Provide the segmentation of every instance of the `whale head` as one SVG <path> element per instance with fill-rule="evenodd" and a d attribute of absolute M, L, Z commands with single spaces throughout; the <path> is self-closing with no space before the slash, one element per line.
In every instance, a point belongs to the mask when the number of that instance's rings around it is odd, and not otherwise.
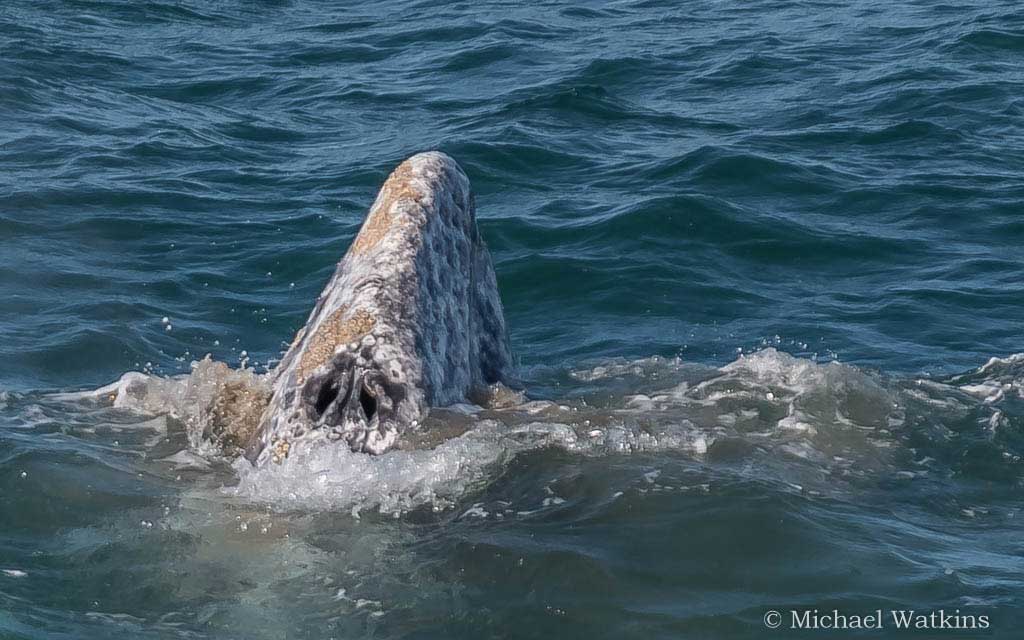
<path fill-rule="evenodd" d="M 476 224 L 475 205 L 467 176 L 451 158 L 436 151 L 415 155 L 398 166 L 386 180 L 359 231 L 320 296 L 311 315 L 272 374 L 272 395 L 246 453 L 254 464 L 282 461 L 297 443 L 325 439 L 364 453 L 381 454 L 395 447 L 401 434 L 419 429 L 430 408 L 464 401 L 475 388 L 508 379 L 511 360 L 501 303 L 491 259 Z"/>

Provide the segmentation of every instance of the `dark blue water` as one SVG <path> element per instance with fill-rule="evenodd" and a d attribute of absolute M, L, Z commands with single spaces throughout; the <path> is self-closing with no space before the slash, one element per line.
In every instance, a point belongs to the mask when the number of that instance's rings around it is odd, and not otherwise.
<path fill-rule="evenodd" d="M 638 637 L 734 638 L 797 633 L 763 628 L 766 610 L 956 609 L 992 617 L 989 630 L 918 632 L 915 637 L 1017 637 L 1024 597 L 1021 537 L 1024 361 L 1007 357 L 1024 350 L 1024 13 L 1016 2 L 660 2 L 485 4 L 281 2 L 13 1 L 0 8 L 0 570 L 0 626 L 0 637 Z M 592 450 L 552 446 L 494 458 L 473 484 L 356 520 L 347 508 L 280 508 L 221 494 L 237 473 L 219 461 L 202 471 L 158 461 L 187 447 L 180 422 L 55 400 L 52 392 L 98 387 L 133 369 L 174 376 L 203 356 L 264 370 L 303 322 L 388 172 L 406 156 L 440 148 L 461 163 L 476 190 L 480 228 L 491 249 L 521 375 L 534 397 L 610 408 L 604 420 L 635 430 L 664 407 L 656 393 L 679 389 L 662 424 L 687 425 L 687 443 Z M 591 371 L 652 356 L 648 359 L 605 376 Z M 909 635 L 886 627 L 863 637 Z"/>

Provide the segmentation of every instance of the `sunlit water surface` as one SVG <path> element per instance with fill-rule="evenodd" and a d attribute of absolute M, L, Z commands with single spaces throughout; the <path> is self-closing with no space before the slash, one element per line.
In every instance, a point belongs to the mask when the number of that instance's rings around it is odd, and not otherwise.
<path fill-rule="evenodd" d="M 1019 637 L 1024 608 L 1024 390 L 1024 221 L 1024 16 L 1016 3 L 658 2 L 486 4 L 277 2 L 15 1 L 0 6 L 0 486 L 0 638 L 748 638 L 793 632 L 764 630 L 766 611 L 912 609 L 990 616 L 991 629 L 935 632 L 934 637 Z M 221 457 L 203 440 L 197 410 L 227 377 L 255 379 L 278 359 L 353 237 L 380 183 L 401 158 L 434 147 L 463 165 L 476 191 L 481 230 L 491 249 L 527 399 L 503 409 L 460 406 L 431 416 L 438 437 L 377 458 L 320 446 L 258 471 Z M 907 637 L 890 627 L 856 637 Z"/>

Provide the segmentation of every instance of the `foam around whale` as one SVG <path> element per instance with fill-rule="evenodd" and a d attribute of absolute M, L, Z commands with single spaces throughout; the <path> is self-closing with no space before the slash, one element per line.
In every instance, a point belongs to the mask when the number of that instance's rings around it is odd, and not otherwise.
<path fill-rule="evenodd" d="M 434 439 L 407 438 L 398 448 L 378 457 L 356 453 L 327 441 L 297 451 L 279 464 L 254 467 L 243 461 L 234 463 L 235 480 L 221 490 L 234 498 L 279 509 L 401 515 L 418 509 L 441 510 L 451 509 L 501 476 L 514 460 L 548 451 L 589 458 L 669 452 L 703 464 L 735 466 L 744 473 L 822 495 L 841 495 L 886 478 L 907 482 L 952 473 L 1016 474 L 1020 454 L 1013 449 L 1012 418 L 1024 398 L 1021 356 L 993 360 L 975 371 L 945 379 L 888 378 L 847 364 L 820 363 L 767 348 L 716 368 L 663 358 L 606 361 L 568 371 L 566 379 L 578 381 L 577 391 L 557 401 L 502 396 L 499 403 L 487 406 L 462 404 L 432 412 L 427 422 Z M 185 429 L 188 450 L 164 462 L 179 468 L 199 468 L 221 459 L 220 449 L 210 438 L 208 401 L 224 386 L 247 382 L 262 388 L 267 380 L 248 370 L 234 370 L 205 359 L 194 364 L 192 374 L 169 379 L 130 372 L 118 383 L 90 393 L 56 395 L 60 401 L 94 403 L 145 414 L 167 414 L 174 423 L 163 430 Z M 539 505 L 523 504 L 512 508 L 529 511 Z M 151 419 L 139 423 L 139 429 L 152 429 Z"/>

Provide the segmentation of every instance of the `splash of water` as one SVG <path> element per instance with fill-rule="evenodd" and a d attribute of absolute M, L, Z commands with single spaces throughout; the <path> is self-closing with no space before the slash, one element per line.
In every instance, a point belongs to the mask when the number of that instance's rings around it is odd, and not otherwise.
<path fill-rule="evenodd" d="M 604 393 L 556 402 L 497 392 L 481 405 L 462 404 L 434 411 L 420 432 L 408 434 L 399 449 L 378 457 L 358 454 L 326 442 L 299 447 L 282 463 L 255 468 L 239 458 L 232 463 L 238 483 L 222 490 L 237 499 L 284 509 L 342 509 L 357 515 L 368 510 L 397 515 L 419 508 L 446 510 L 499 475 L 516 456 L 551 447 L 574 455 L 599 456 L 670 451 L 708 464 L 739 462 L 758 473 L 774 468 L 784 481 L 810 491 L 833 492 L 857 480 L 889 476 L 911 479 L 935 473 L 970 473 L 979 466 L 968 462 L 972 456 L 999 456 L 1003 472 L 1016 474 L 1020 459 L 1015 446 L 1024 367 L 1024 355 L 992 360 L 975 371 L 947 379 L 899 380 L 837 362 L 820 363 L 767 348 L 715 369 L 658 358 L 607 362 L 570 372 L 570 378 L 605 389 Z M 234 369 L 206 358 L 194 364 L 191 374 L 170 379 L 129 372 L 118 382 L 83 396 L 144 414 L 167 414 L 183 424 L 192 456 L 232 457 L 238 449 L 226 434 L 241 433 L 252 426 L 268 387 L 265 377 L 246 369 Z M 185 454 L 171 462 L 192 462 Z"/>

